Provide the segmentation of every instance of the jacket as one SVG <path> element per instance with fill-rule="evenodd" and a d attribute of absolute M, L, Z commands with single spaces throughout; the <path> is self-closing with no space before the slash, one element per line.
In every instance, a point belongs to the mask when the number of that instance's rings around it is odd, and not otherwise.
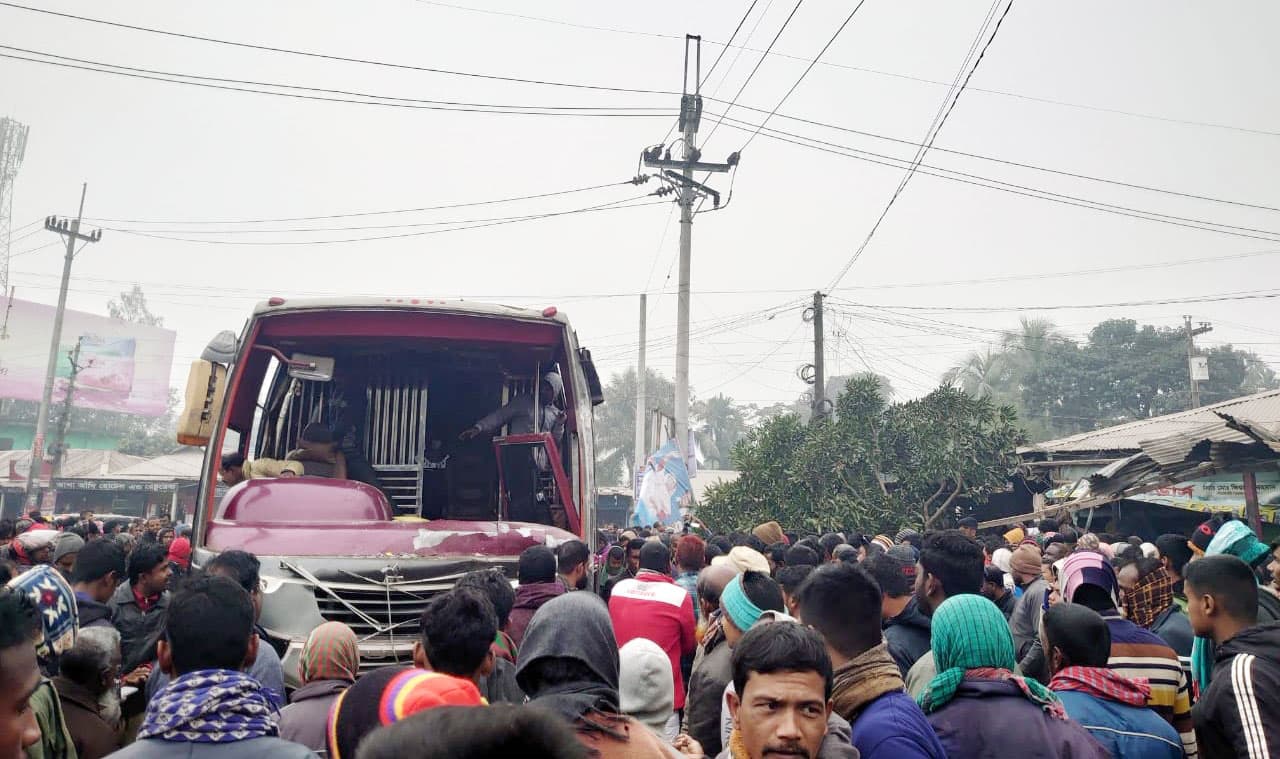
<path fill-rule="evenodd" d="M 917 600 L 912 597 L 901 613 L 883 623 L 883 636 L 889 647 L 889 651 L 905 678 L 913 665 L 931 646 L 931 620 L 919 610 Z"/>
<path fill-rule="evenodd" d="M 720 698 L 732 677 L 731 650 L 720 627 L 716 625 L 698 648 L 690 678 L 684 718 L 685 731 L 702 746 L 707 756 L 717 756 L 723 747 L 720 731 Z"/>
<path fill-rule="evenodd" d="M 80 629 L 98 626 L 112 626 L 112 609 L 110 605 L 98 602 L 86 594 L 78 591 L 75 594 L 79 624 Z"/>
<path fill-rule="evenodd" d="M 155 738 L 141 739 L 112 755 L 113 759 L 316 759 L 317 755 L 304 746 L 275 737 L 259 737 L 232 743 L 207 743 L 173 742 Z"/>
<path fill-rule="evenodd" d="M 1196 742 L 1191 711 L 1191 695 L 1190 680 L 1183 669 L 1176 652 L 1165 644 L 1163 640 L 1149 630 L 1121 617 L 1117 611 L 1109 610 L 1101 614 L 1108 626 L 1112 641 L 1108 666 L 1122 677 L 1147 680 L 1151 690 L 1148 706 L 1173 725 L 1180 735 L 1185 753 L 1190 757 L 1196 756 Z"/>
<path fill-rule="evenodd" d="M 321 680 L 305 684 L 293 693 L 288 706 L 281 710 L 279 720 L 279 738 L 306 746 L 320 756 L 327 756 L 327 743 L 326 726 L 329 713 L 334 701 L 352 684 L 344 680 Z"/>
<path fill-rule="evenodd" d="M 853 745 L 851 741 L 851 729 L 849 723 L 832 711 L 828 719 L 828 730 L 818 751 L 817 759 L 859 759 L 860 755 L 858 750 Z M 717 759 L 740 759 L 734 753 L 730 746 L 726 746 L 717 756 Z M 711 755 L 708 751 L 707 756 Z"/>
<path fill-rule="evenodd" d="M 1180 737 L 1173 727 L 1150 709 L 1108 700 L 1080 691 L 1059 691 L 1058 695 L 1069 717 L 1082 725 L 1117 759 L 1181 759 L 1184 755 Z"/>
<path fill-rule="evenodd" d="M 120 738 L 115 729 L 100 716 L 96 697 L 86 688 L 64 677 L 56 677 L 53 683 L 61 704 L 66 725 L 72 739 L 78 759 L 100 759 L 120 748 Z"/>
<path fill-rule="evenodd" d="M 685 704 L 685 691 L 681 666 L 681 656 L 693 653 L 697 643 L 692 602 L 687 593 L 667 575 L 641 569 L 636 578 L 621 581 L 614 588 L 609 601 L 609 613 L 619 648 L 634 638 L 647 638 L 663 648 L 671 662 L 675 689 L 675 710 L 683 709 Z"/>
<path fill-rule="evenodd" d="M 1149 629 L 1163 640 L 1176 652 L 1184 670 L 1190 673 L 1191 654 L 1194 640 L 1194 634 L 1184 609 L 1180 610 L 1176 603 L 1157 616 Z"/>
<path fill-rule="evenodd" d="M 148 610 L 144 612 L 138 605 L 129 582 L 124 582 L 117 588 L 110 601 L 113 623 L 121 635 L 122 660 L 121 671 L 127 673 L 144 663 L 154 660 L 156 656 L 156 642 L 162 630 L 169 602 L 169 592 L 162 593 L 158 602 Z"/>
<path fill-rule="evenodd" d="M 1004 758 L 1015 755 L 1022 759 L 1073 759 L 1110 757 L 1108 751 L 1077 722 L 1054 718 L 1024 696 L 1016 684 L 1010 681 L 964 679 L 952 699 L 927 717 L 949 757 L 956 759 Z"/>
<path fill-rule="evenodd" d="M 515 591 L 515 601 L 510 614 L 506 631 L 518 649 L 522 641 L 525 629 L 533 615 L 544 603 L 565 592 L 564 587 L 558 580 L 553 582 L 521 584 Z"/>
<path fill-rule="evenodd" d="M 515 677 L 516 665 L 507 659 L 494 657 L 494 667 L 490 674 L 480 679 L 478 686 L 483 696 L 490 704 L 505 703 L 519 705 L 525 703 L 525 695 L 518 686 Z"/>
<path fill-rule="evenodd" d="M 75 746 L 58 696 L 51 681 L 46 679 L 37 686 L 29 701 L 30 709 L 34 714 L 41 733 L 40 740 L 25 749 L 25 753 L 28 759 L 77 759 Z"/>
<path fill-rule="evenodd" d="M 1210 685 L 1192 711 L 1201 758 L 1212 759 L 1223 757 L 1249 757 L 1280 756 L 1280 622 L 1269 622 L 1243 630 L 1217 648 Z"/>
<path fill-rule="evenodd" d="M 1039 638 L 1039 625 L 1045 593 L 1048 589 L 1048 585 L 1043 578 L 1037 578 L 1027 585 L 1018 599 L 1013 611 L 1008 620 L 1015 650 L 1015 659 L 1020 660 L 1025 656 L 1033 641 Z"/>
<path fill-rule="evenodd" d="M 1012 592 L 1007 592 L 999 599 L 994 602 L 1008 621 L 1011 617 L 1013 612 L 1016 607 L 1017 599 Z"/>
<path fill-rule="evenodd" d="M 865 706 L 852 725 L 851 741 L 864 759 L 945 759 L 947 755 L 931 725 L 921 709 L 911 697 L 901 691 L 884 694 Z"/>

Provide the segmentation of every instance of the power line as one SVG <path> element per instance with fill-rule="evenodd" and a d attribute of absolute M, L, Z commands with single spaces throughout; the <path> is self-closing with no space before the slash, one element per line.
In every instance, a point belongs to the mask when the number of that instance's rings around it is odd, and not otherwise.
<path fill-rule="evenodd" d="M 750 136 L 739 151 L 743 153 L 760 131 L 777 112 L 778 110 L 794 92 L 844 30 L 863 5 L 866 0 L 859 0 L 853 9 L 801 74 L 774 107 L 762 121 L 760 127 L 754 132 Z M 723 114 L 728 115 L 728 107 Z"/>
<path fill-rule="evenodd" d="M 222 39 L 124 23 L 28 6 L 0 0 L 0 6 L 89 23 L 183 39 L 265 52 L 278 53 L 334 61 L 461 77 L 535 85 L 626 93 L 672 95 L 677 93 L 670 91 L 616 87 L 505 76 L 438 68 L 313 52 Z"/>
<path fill-rule="evenodd" d="M 1182 125 L 1227 130 L 1272 137 L 1280 136 L 1280 131 L 1255 128 L 1209 121 L 1170 117 L 1110 107 L 1080 103 L 990 88 L 970 87 L 970 91 L 1051 105 Z M 478 8 L 429 0 L 415 0 L 421 3 L 470 12 L 511 17 L 524 20 L 588 30 L 662 39 L 681 39 L 680 35 L 674 35 L 576 23 L 560 20 Z M 924 77 L 830 61 L 821 61 L 819 65 L 936 86 L 951 88 L 953 84 Z M 808 61 L 807 57 L 776 51 L 764 51 L 742 45 L 738 50 L 802 62 Z M 731 39 L 728 43 L 704 38 L 707 44 L 733 47 Z"/>
<path fill-rule="evenodd" d="M 670 117 L 669 109 L 654 107 L 568 106 L 530 106 L 424 100 L 277 83 L 214 77 L 125 66 L 8 46 L 0 45 L 0 49 L 14 50 L 53 59 L 49 60 L 7 53 L 0 57 L 46 65 L 140 79 L 229 91 L 270 95 L 295 99 L 423 110 L 522 115 L 606 117 Z M 297 90 L 301 92 L 282 92 L 261 87 Z M 236 87 L 229 84 L 250 85 L 245 87 Z M 303 93 L 326 93 L 332 96 Z"/>
<path fill-rule="evenodd" d="M 148 238 L 201 244 L 245 246 L 286 246 L 339 244 L 425 236 L 511 224 L 577 214 L 666 204 L 670 201 L 633 202 L 649 196 L 643 195 L 599 205 L 562 211 L 511 217 L 503 217 L 483 222 L 446 229 L 398 233 L 394 234 L 337 239 L 268 241 L 222 240 L 186 238 L 123 228 L 107 228 L 121 233 Z"/>
<path fill-rule="evenodd" d="M 998 180 L 990 177 L 921 163 L 914 173 L 1049 201 L 1113 214 L 1246 238 L 1275 242 L 1280 232 L 1239 226 L 1133 208 Z M 901 164 L 908 160 L 857 149 L 852 147 L 767 127 L 761 131 L 764 137 L 836 155 L 894 168 L 904 168 Z M 728 126 L 747 131 L 757 126 L 726 117 L 725 122 Z"/>
<path fill-rule="evenodd" d="M 1127 301 L 1108 303 L 1078 304 L 1040 304 L 1021 306 L 953 306 L 859 303 L 852 301 L 843 301 L 850 305 L 881 309 L 932 312 L 955 312 L 988 313 L 1091 309 L 1148 306 L 1233 301 L 1262 300 L 1280 298 L 1280 290 L 1266 289 L 1267 290 L 1237 291 L 1209 295 Z"/>
<path fill-rule="evenodd" d="M 983 59 L 988 48 L 997 35 L 1002 24 L 1013 4 L 1013 0 L 1008 0 L 1004 10 L 974 63 L 954 97 L 950 98 L 951 102 L 942 118 L 930 132 L 918 151 L 916 157 L 865 238 L 828 287 L 838 286 L 856 261 L 862 255 L 898 198 L 914 174 L 937 135 L 940 132 L 956 103 Z"/>
<path fill-rule="evenodd" d="M 769 44 L 764 53 L 757 62 L 725 109 L 721 119 L 731 111 L 734 105 L 743 92 L 750 83 L 766 59 L 768 54 L 789 25 L 802 4 L 805 0 L 798 0 L 786 18 Z M 705 140 L 704 145 L 714 135 L 720 124 L 719 120 L 712 127 Z"/>
<path fill-rule="evenodd" d="M 281 223 L 311 221 L 423 212 L 492 205 L 529 200 L 547 198 L 592 191 L 633 184 L 629 181 L 625 181 L 512 197 L 401 209 L 338 213 L 322 215 L 247 219 L 141 219 L 84 217 L 88 220 L 106 223 L 139 224 L 195 224 L 199 225 Z"/>

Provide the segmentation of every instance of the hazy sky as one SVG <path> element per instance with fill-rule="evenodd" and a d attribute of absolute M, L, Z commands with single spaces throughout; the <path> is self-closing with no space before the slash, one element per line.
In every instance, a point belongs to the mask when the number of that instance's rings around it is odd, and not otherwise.
<path fill-rule="evenodd" d="M 311 232 L 232 233 L 227 230 L 422 224 L 564 211 L 634 198 L 658 185 L 612 188 L 517 203 L 247 227 L 194 221 L 282 218 L 423 207 L 553 192 L 626 180 L 635 174 L 639 150 L 664 138 L 674 118 L 532 116 L 321 102 L 170 84 L 0 58 L 0 112 L 30 125 L 31 135 L 14 202 L 15 255 L 55 240 L 27 225 L 50 213 L 73 214 L 81 181 L 90 182 L 86 216 L 158 223 L 100 221 L 109 230 L 76 263 L 70 306 L 103 313 L 107 299 L 137 281 L 178 336 L 175 381 L 215 331 L 240 327 L 253 302 L 271 294 L 405 294 L 561 306 L 607 375 L 635 362 L 636 292 L 650 291 L 651 367 L 673 374 L 677 230 L 671 204 L 586 213 L 456 232 L 313 246 L 205 244 L 140 236 L 115 229 L 221 241 L 335 240 L 447 229 L 449 225 Z M 903 310 L 903 306 L 993 309 L 1181 299 L 1279 287 L 1280 212 L 1132 189 L 934 150 L 924 163 L 1076 198 L 1254 230 L 1231 235 L 1105 213 L 921 174 L 913 179 L 833 296 L 828 357 L 831 372 L 872 368 L 890 377 L 902 398 L 927 391 L 946 367 L 1018 322 L 1018 311 Z M 1017 1 L 934 145 L 940 149 L 1280 209 L 1280 91 L 1275 86 L 1280 5 L 1262 0 L 1231 4 L 1159 1 L 1035 3 Z M 241 42 L 474 73 L 643 90 L 679 90 L 685 32 L 726 41 L 749 2 L 647 3 L 459 1 L 472 6 L 408 0 L 185 3 L 28 0 L 41 8 Z M 812 349 L 799 309 L 770 310 L 828 286 L 868 233 L 904 170 L 781 142 L 762 134 L 743 153 L 729 208 L 695 220 L 693 278 L 694 391 L 759 403 L 792 399 L 805 388 L 794 375 Z M 518 84 L 263 52 L 115 28 L 0 6 L 0 45 L 144 69 L 426 100 L 513 105 L 676 109 L 678 96 Z M 992 5 L 977 1 L 869 0 L 779 113 L 907 141 L 922 139 Z M 1179 325 L 1184 312 L 1216 325 L 1200 344 L 1235 342 L 1280 366 L 1277 299 L 1035 311 L 1076 335 L 1103 318 L 1125 315 L 1161 325 Z M 774 50 L 761 66 L 738 102 L 771 110 L 854 4 L 811 0 L 801 5 Z M 12 259 L 18 297 L 54 303 L 61 256 L 56 245 Z M 777 117 L 769 127 L 909 161 L 913 146 Z M 760 58 L 757 52 L 729 50 L 703 92 L 729 101 Z M 701 137 L 709 161 L 743 147 L 747 134 L 726 124 L 711 132 L 724 104 L 707 101 Z M 739 35 L 763 50 L 795 4 L 761 0 Z M 757 124 L 763 114 L 735 108 L 730 115 Z M 704 45 L 704 68 L 721 48 Z M 727 193 L 728 175 L 712 181 Z"/>

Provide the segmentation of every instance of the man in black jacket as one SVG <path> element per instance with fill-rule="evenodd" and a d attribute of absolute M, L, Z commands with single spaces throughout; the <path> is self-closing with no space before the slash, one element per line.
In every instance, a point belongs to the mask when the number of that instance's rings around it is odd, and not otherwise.
<path fill-rule="evenodd" d="M 126 578 L 126 558 L 123 548 L 113 540 L 97 540 L 87 544 L 81 551 L 72 575 L 72 582 L 77 604 L 80 629 L 96 626 L 111 626 L 112 609 L 108 604 L 119 585 Z"/>
<path fill-rule="evenodd" d="M 123 671 L 129 671 L 146 662 L 154 660 L 156 655 L 156 642 L 164 625 L 169 599 L 167 587 L 170 570 L 166 550 L 156 542 L 138 544 L 128 559 L 128 582 L 119 586 L 111 597 L 112 622 L 122 635 Z"/>
<path fill-rule="evenodd" d="M 1257 624 L 1258 590 L 1255 578 L 1248 565 L 1233 555 L 1214 555 L 1187 564 L 1184 575 L 1190 621 L 1196 635 L 1211 638 L 1218 647 L 1209 684 L 1201 683 L 1202 695 L 1193 712 L 1200 755 L 1203 759 L 1222 757 L 1261 757 L 1280 755 L 1280 623 Z"/>

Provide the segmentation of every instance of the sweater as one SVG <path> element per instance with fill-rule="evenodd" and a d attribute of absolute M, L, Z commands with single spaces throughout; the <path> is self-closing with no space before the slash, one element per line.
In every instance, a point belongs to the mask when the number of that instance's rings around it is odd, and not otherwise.
<path fill-rule="evenodd" d="M 1154 633 L 1120 616 L 1118 611 L 1113 609 L 1102 613 L 1111 634 L 1112 643 L 1108 666 L 1121 676 L 1131 679 L 1146 679 L 1151 689 L 1148 706 L 1172 725 L 1179 733 L 1186 756 L 1193 759 L 1197 756 L 1194 726 L 1192 721 L 1190 680 L 1183 669 L 1176 652 Z"/>

